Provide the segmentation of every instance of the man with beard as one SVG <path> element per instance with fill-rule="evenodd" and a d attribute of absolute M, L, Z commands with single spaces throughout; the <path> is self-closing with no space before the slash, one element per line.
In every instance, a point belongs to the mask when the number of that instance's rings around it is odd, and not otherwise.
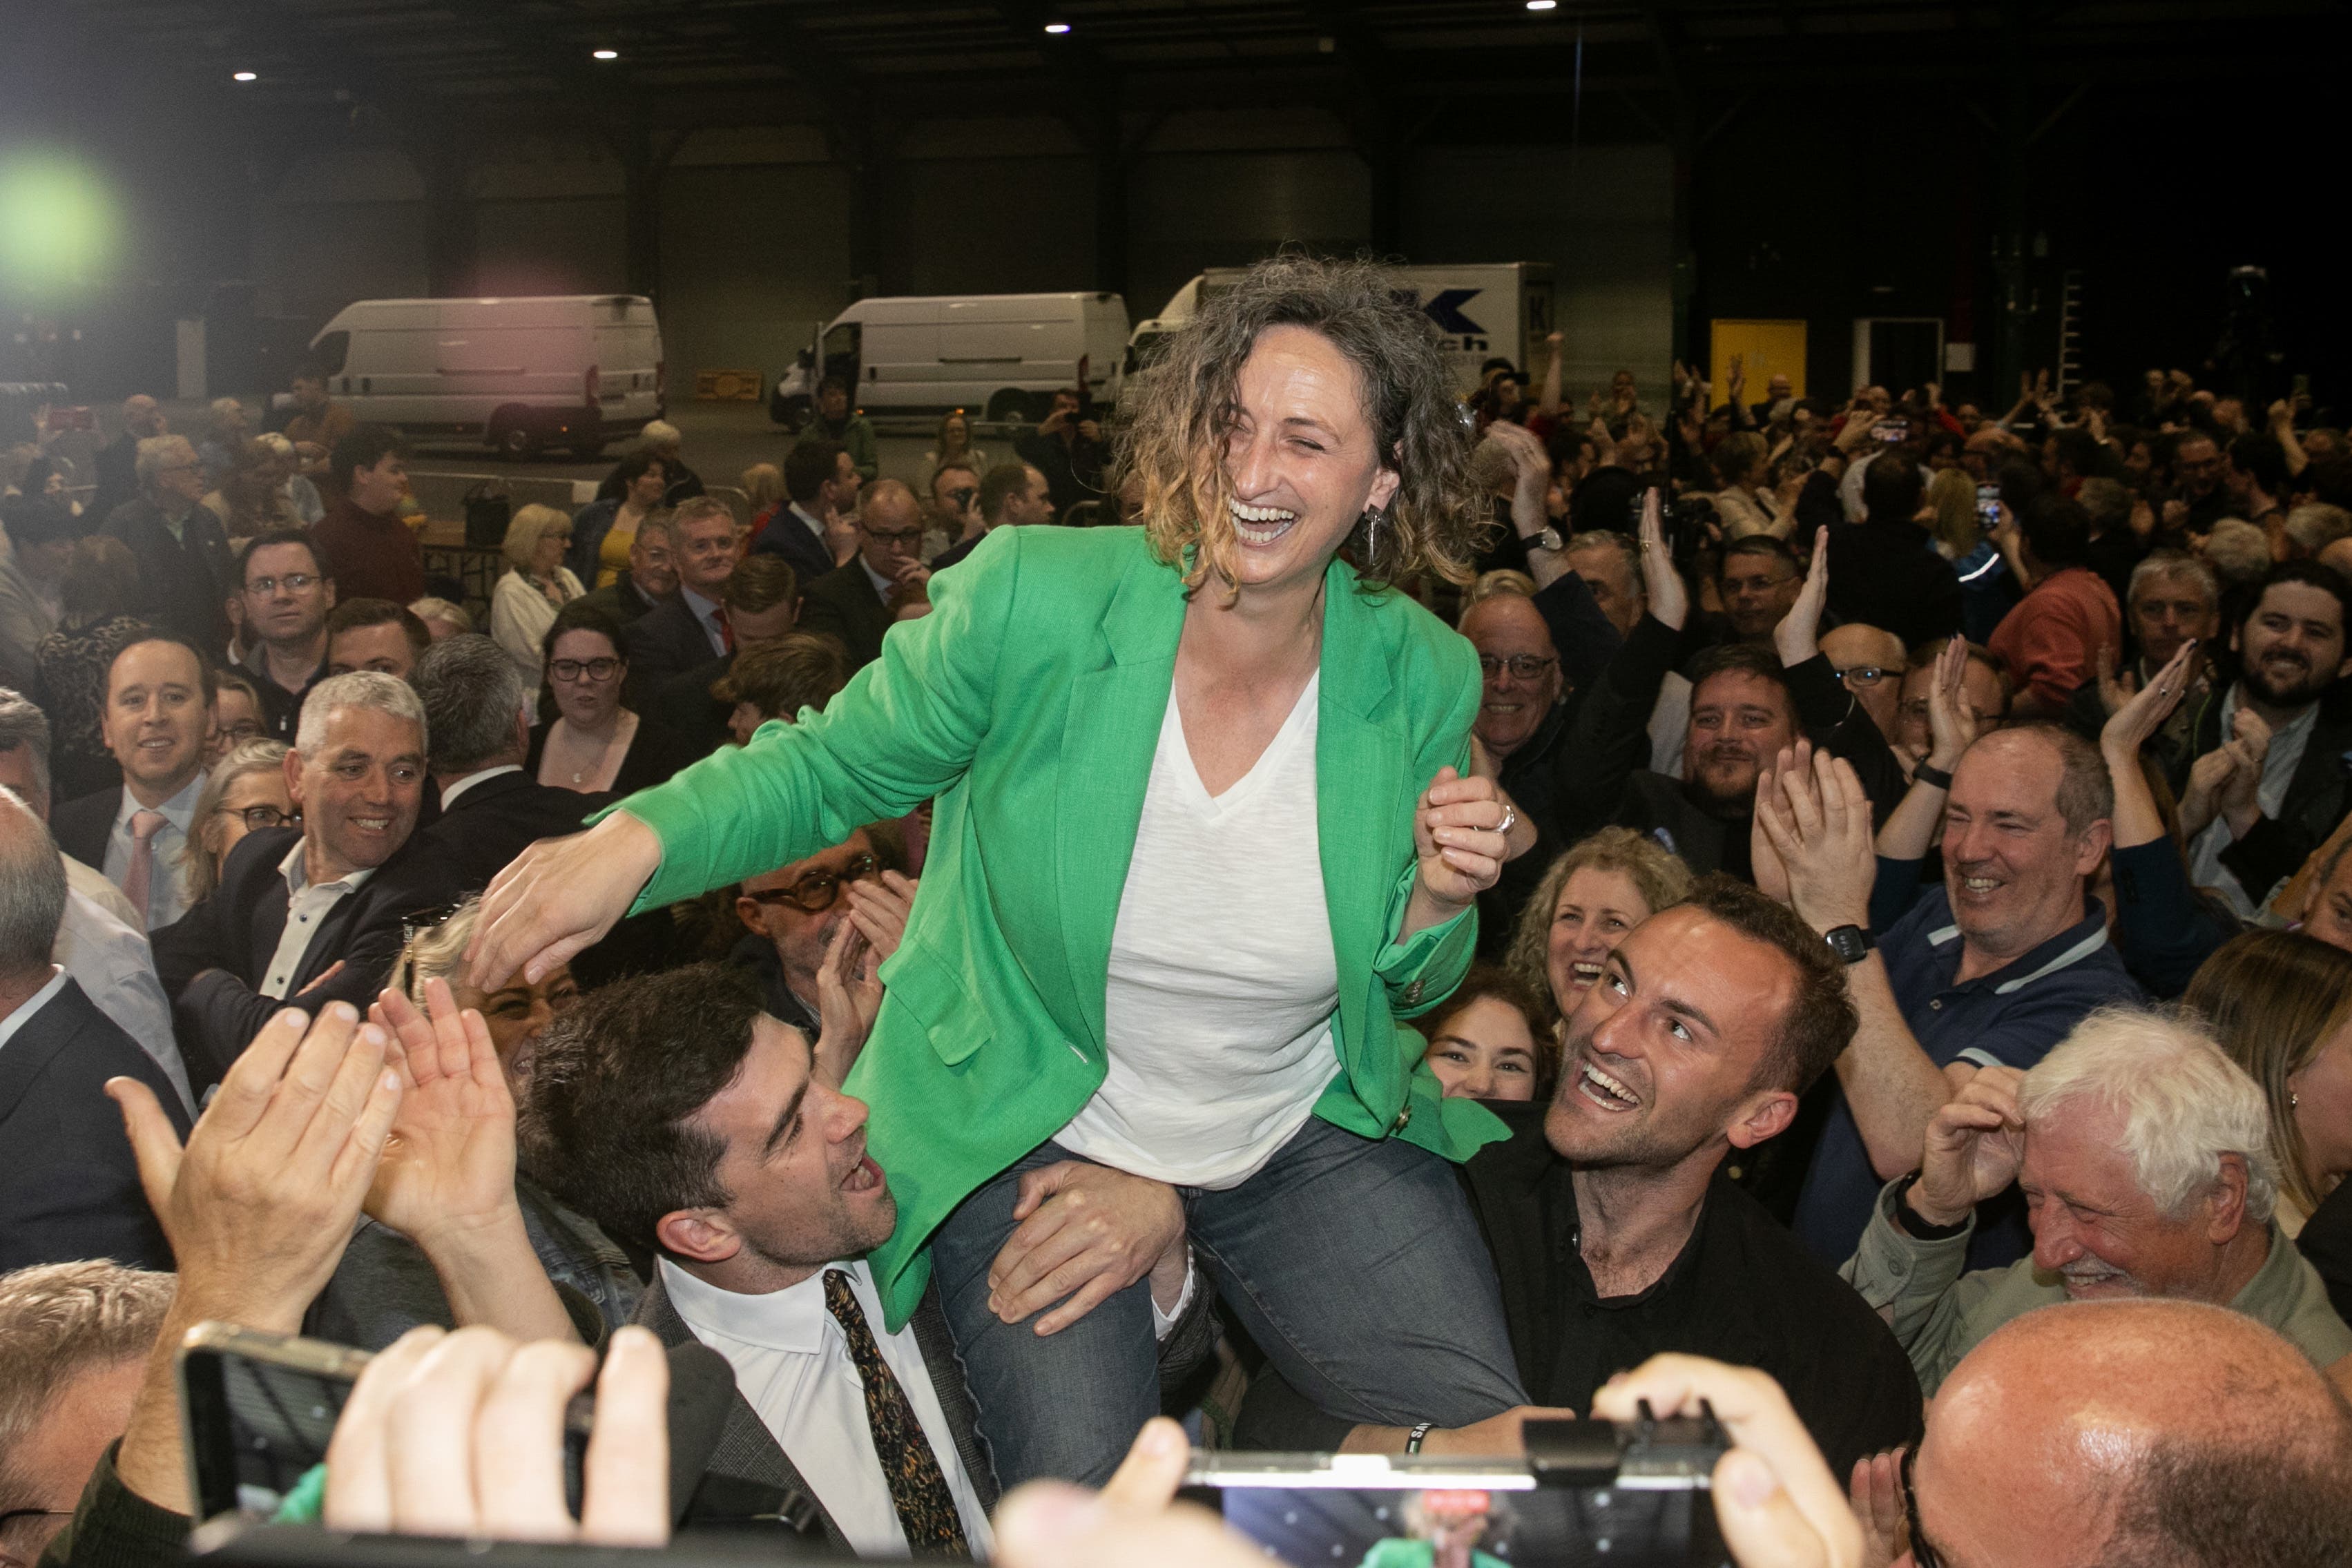
<path fill-rule="evenodd" d="M 1837 1471 L 1920 1432 L 1916 1384 L 1885 1326 L 1720 1168 L 1727 1156 L 1776 1134 L 1795 1116 L 1801 1094 L 1843 1049 L 1855 1025 L 1838 960 L 1807 925 L 1754 890 L 1718 876 L 1629 933 L 1566 1022 L 1566 1068 L 1551 1104 L 1489 1103 L 1512 1128 L 1508 1141 L 1486 1147 L 1460 1173 L 1500 1280 L 1516 1362 L 1533 1397 L 1589 1416 L 1593 1395 L 1611 1375 L 1663 1351 L 1704 1355 L 1769 1371 Z M 1401 1451 L 1412 1434 L 1328 1417 L 1270 1374 L 1253 1381 L 1236 1437 L 1240 1447 L 1292 1450 Z M 1521 1409 L 1470 1428 L 1423 1432 L 1421 1453 L 1514 1451 Z"/>
<path fill-rule="evenodd" d="M 2240 673 L 2221 701 L 2204 706 L 2189 746 L 2170 779 L 2176 795 L 2186 800 L 2197 787 L 2197 760 L 2237 739 L 2240 757 L 2259 757 L 2258 777 L 2239 762 L 2218 787 L 2203 780 L 2219 799 L 2219 812 L 2189 845 L 2191 881 L 2217 890 L 2244 919 L 2326 840 L 2347 810 L 2345 753 L 2352 747 L 2352 718 L 2336 683 L 2352 671 L 2346 634 L 2352 588 L 2335 570 L 2312 560 L 2280 562 L 2264 576 L 2232 641 Z M 2266 751 L 2252 745 L 2266 733 Z"/>
<path fill-rule="evenodd" d="M 1961 752 L 1948 725 L 1937 725 L 1937 746 L 1916 769 L 1910 795 L 1874 841 L 1872 809 L 1850 767 L 1804 747 L 1780 758 L 1758 806 L 1757 883 L 1792 906 L 1844 959 L 1860 1029 L 1839 1062 L 1831 1101 L 1798 1197 L 1793 1228 L 1818 1258 L 1833 1266 L 1852 1254 L 1882 1183 L 1914 1169 L 1928 1122 L 1979 1066 L 2032 1067 L 2089 1011 L 2140 997 L 2108 936 L 2104 909 L 2085 890 L 2111 841 L 2114 790 L 2100 750 L 2071 731 L 2039 722 L 1985 734 Z M 2004 1265 L 2025 1252 L 2029 1242 L 2017 1205 L 1996 1203 L 1977 1227 L 1969 1261 L 1979 1268 Z M 1941 805 L 1943 883 L 1914 898 Z M 1944 678 L 1956 684 L 1960 661 L 1946 657 Z"/>

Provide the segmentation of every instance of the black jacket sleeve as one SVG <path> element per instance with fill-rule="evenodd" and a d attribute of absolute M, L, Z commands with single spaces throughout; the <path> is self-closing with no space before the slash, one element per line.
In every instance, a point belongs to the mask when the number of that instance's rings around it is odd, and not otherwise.
<path fill-rule="evenodd" d="M 1909 784 L 1875 722 L 1845 688 L 1827 656 L 1817 653 L 1813 657 L 1785 671 L 1801 725 L 1809 739 L 1852 764 L 1883 824 L 1903 798 Z"/>
<path fill-rule="evenodd" d="M 2266 814 L 2259 819 L 2246 835 L 2224 849 L 2220 859 L 2236 878 L 2251 901 L 2262 902 L 2281 881 L 2294 874 L 2317 846 L 2317 841 L 2301 828 Z"/>
<path fill-rule="evenodd" d="M 184 1561 L 192 1522 L 188 1517 L 148 1501 L 122 1483 L 116 1468 L 120 1438 L 102 1451 L 66 1529 L 53 1539 L 39 1559 L 39 1568 L 148 1568 Z"/>
<path fill-rule="evenodd" d="M 1624 640 L 1601 612 L 1582 579 L 1570 570 L 1539 591 L 1532 601 L 1545 620 L 1570 691 L 1584 692 L 1599 680 Z"/>
<path fill-rule="evenodd" d="M 1608 664 L 1576 714 L 1570 734 L 1551 753 L 1561 761 L 1554 813 L 1566 845 L 1614 821 L 1622 808 L 1633 774 L 1645 765 L 1649 756 L 1648 723 L 1679 643 L 1678 633 L 1646 613 Z"/>
<path fill-rule="evenodd" d="M 2340 1183 L 2314 1210 L 2297 1239 L 2298 1250 L 2322 1278 L 2336 1312 L 2352 1322 L 2352 1182 Z"/>
<path fill-rule="evenodd" d="M 2130 970 L 2155 998 L 2167 998 L 2180 996 L 2202 962 L 2238 930 L 2195 891 L 2179 852 L 2168 836 L 2143 844 L 2114 850 L 2111 859 L 2116 894 L 2117 950 Z"/>

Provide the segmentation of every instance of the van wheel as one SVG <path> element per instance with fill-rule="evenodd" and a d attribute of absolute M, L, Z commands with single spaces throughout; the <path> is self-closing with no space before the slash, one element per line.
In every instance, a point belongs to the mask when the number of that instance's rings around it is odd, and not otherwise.
<path fill-rule="evenodd" d="M 510 461 L 527 461 L 539 456 L 541 444 L 540 432 L 526 417 L 510 416 L 492 424 L 491 444 L 499 455 Z"/>

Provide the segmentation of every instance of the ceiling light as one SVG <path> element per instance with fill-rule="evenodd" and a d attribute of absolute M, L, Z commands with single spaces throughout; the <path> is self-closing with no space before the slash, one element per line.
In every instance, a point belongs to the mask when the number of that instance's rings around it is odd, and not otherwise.
<path fill-rule="evenodd" d="M 240 70 L 233 73 L 233 80 L 241 83 L 248 83 L 257 80 L 257 73 L 250 70 Z"/>
<path fill-rule="evenodd" d="M 592 57 L 599 61 L 614 61 L 619 58 L 618 51 L 609 48 L 602 48 L 592 51 Z"/>
<path fill-rule="evenodd" d="M 1052 22 L 1045 25 L 1044 31 L 1050 35 L 1061 36 L 1070 33 L 1071 27 L 1067 22 Z"/>
<path fill-rule="evenodd" d="M 1558 0 L 1526 0 L 1527 9 L 1532 12 L 1546 12 L 1556 8 Z"/>

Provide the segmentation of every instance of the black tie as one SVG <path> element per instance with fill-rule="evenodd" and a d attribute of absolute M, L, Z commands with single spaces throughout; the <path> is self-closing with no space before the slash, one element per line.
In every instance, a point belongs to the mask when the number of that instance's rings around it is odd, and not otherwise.
<path fill-rule="evenodd" d="M 893 1504 L 911 1550 L 919 1554 L 970 1556 L 970 1550 L 954 1498 L 907 1395 L 881 1355 L 845 1271 L 827 1269 L 823 1278 L 828 1311 L 842 1329 L 861 1381 L 873 1444 L 886 1478 Z"/>

